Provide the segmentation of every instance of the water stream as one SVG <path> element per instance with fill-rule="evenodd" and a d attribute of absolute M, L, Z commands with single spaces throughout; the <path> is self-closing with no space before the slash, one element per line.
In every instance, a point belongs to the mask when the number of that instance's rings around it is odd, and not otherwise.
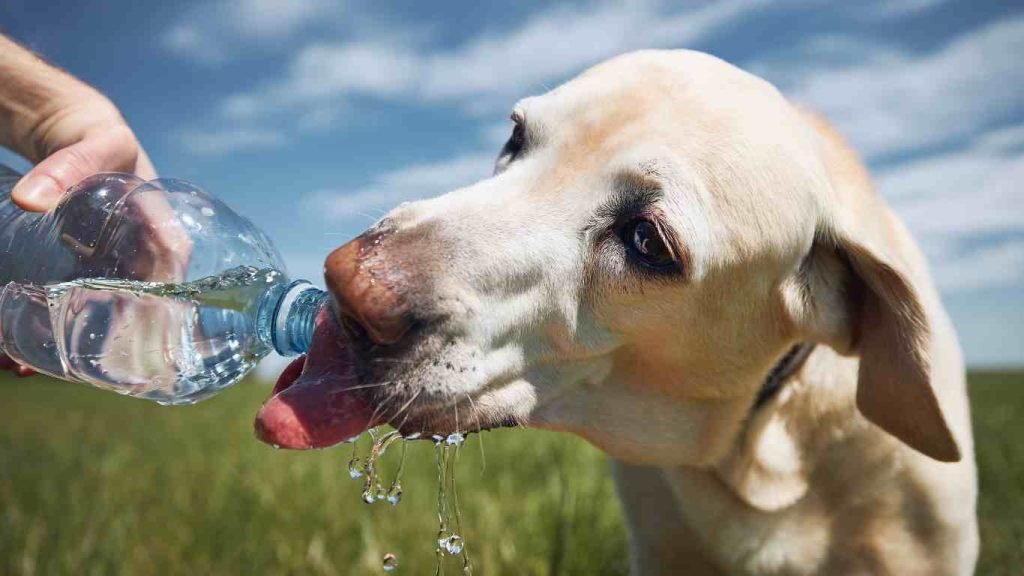
<path fill-rule="evenodd" d="M 362 499 L 367 505 L 386 500 L 391 505 L 399 505 L 402 495 L 401 475 L 404 469 L 408 440 L 418 438 L 419 434 L 405 439 L 397 431 L 381 432 L 376 428 L 367 431 L 372 443 L 369 452 L 364 458 L 360 456 L 358 443 L 353 439 L 353 451 L 347 467 L 350 478 L 364 480 Z M 461 519 L 455 475 L 455 468 L 460 447 L 466 441 L 463 433 L 456 432 L 446 436 L 433 436 L 438 476 L 437 511 L 439 523 L 437 537 L 435 576 L 443 576 L 445 556 L 461 556 L 464 576 L 472 576 L 472 566 L 462 533 Z M 390 446 L 397 442 L 401 442 L 401 450 L 395 474 L 387 489 L 383 488 L 387 483 L 380 473 L 378 465 Z M 386 553 L 381 562 L 382 569 L 389 572 L 398 569 L 398 560 L 394 553 Z"/>

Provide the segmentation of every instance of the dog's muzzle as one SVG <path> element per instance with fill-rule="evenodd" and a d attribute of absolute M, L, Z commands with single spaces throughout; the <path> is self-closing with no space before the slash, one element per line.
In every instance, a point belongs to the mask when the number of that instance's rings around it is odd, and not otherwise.
<path fill-rule="evenodd" d="M 407 294 L 407 276 L 393 258 L 385 254 L 385 233 L 371 233 L 360 236 L 332 252 L 325 261 L 325 281 L 336 305 L 335 312 L 340 323 L 355 323 L 373 343 L 380 345 L 392 345 L 398 343 L 415 323 Z"/>

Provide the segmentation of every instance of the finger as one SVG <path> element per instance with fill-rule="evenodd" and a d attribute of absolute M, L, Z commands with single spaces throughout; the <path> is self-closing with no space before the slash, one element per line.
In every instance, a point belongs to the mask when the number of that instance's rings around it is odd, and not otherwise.
<path fill-rule="evenodd" d="M 20 377 L 30 376 L 36 372 L 32 369 L 21 365 L 16 362 L 5 354 L 0 354 L 0 370 L 9 370 Z"/>
<path fill-rule="evenodd" d="M 45 211 L 54 207 L 66 190 L 83 179 L 98 172 L 134 170 L 138 159 L 138 147 L 130 130 L 125 126 L 116 126 L 93 134 L 72 145 L 57 151 L 35 167 L 18 182 L 12 191 L 11 197 L 15 204 L 28 211 Z"/>
<path fill-rule="evenodd" d="M 138 155 L 134 172 L 136 175 L 145 180 L 151 180 L 157 178 L 158 175 L 153 164 L 144 149 L 140 146 L 138 149 Z"/>

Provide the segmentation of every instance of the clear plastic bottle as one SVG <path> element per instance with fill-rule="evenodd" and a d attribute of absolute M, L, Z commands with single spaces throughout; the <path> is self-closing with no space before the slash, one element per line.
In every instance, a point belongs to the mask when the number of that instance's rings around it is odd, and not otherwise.
<path fill-rule="evenodd" d="M 279 254 L 265 234 L 214 197 L 182 180 L 160 179 L 147 182 L 128 174 L 98 174 L 70 188 L 56 208 L 44 214 L 25 213 L 10 201 L 10 192 L 20 175 L 0 165 L 0 343 L 0 350 L 16 361 L 45 374 L 167 404 L 188 404 L 210 396 L 243 378 L 271 349 L 287 356 L 305 353 L 311 343 L 314 319 L 327 300 L 327 294 L 304 281 L 289 281 Z"/>

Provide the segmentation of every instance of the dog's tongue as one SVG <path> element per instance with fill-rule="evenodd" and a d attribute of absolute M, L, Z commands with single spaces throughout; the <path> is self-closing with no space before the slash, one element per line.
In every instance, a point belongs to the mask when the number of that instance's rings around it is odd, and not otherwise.
<path fill-rule="evenodd" d="M 356 385 L 351 350 L 342 339 L 337 322 L 326 308 L 318 317 L 311 348 L 307 357 L 295 360 L 282 373 L 274 389 L 272 397 L 263 406 L 256 418 L 255 431 L 258 439 L 275 446 L 292 449 L 303 449 L 327 447 L 351 438 L 373 426 L 373 409 L 351 388 Z"/>

